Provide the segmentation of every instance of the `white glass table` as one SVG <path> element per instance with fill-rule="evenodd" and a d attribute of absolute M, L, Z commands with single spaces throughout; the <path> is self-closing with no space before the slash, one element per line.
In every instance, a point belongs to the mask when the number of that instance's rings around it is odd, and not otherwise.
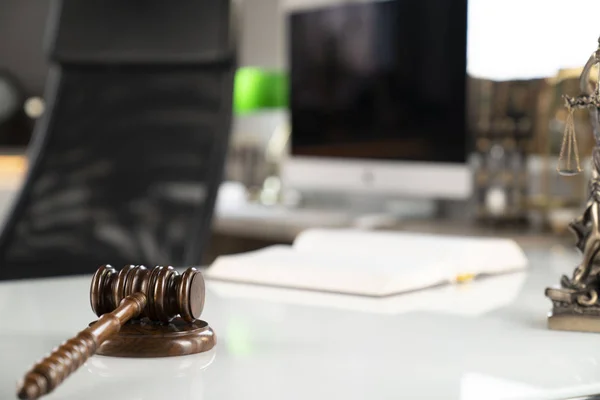
<path fill-rule="evenodd" d="M 209 282 L 204 317 L 219 336 L 216 349 L 201 355 L 159 359 L 121 359 L 95 356 L 46 399 L 205 399 L 218 400 L 345 399 L 560 399 L 600 393 L 600 335 L 551 331 L 545 326 L 550 303 L 544 296 L 544 287 L 557 283 L 561 273 L 570 273 L 578 259 L 575 252 L 558 249 L 528 249 L 532 265 L 529 272 L 510 275 L 379 300 Z M 30 365 L 95 319 L 88 301 L 89 277 L 0 282 L 0 399 L 15 399 L 15 384 Z"/>

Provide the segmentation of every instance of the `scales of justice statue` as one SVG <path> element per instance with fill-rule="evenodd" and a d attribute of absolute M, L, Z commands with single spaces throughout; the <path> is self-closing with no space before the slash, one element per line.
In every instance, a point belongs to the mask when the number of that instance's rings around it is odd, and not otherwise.
<path fill-rule="evenodd" d="M 548 319 L 549 329 L 594 332 L 600 332 L 600 259 L 598 255 L 600 251 L 600 86 L 600 38 L 598 49 L 592 54 L 584 67 L 579 80 L 581 93 L 578 97 L 563 96 L 568 113 L 557 169 L 561 175 L 571 176 L 581 172 L 580 162 L 577 147 L 573 115 L 574 109 L 588 109 L 591 120 L 595 141 L 595 146 L 592 152 L 591 173 L 589 184 L 589 198 L 583 214 L 570 223 L 569 227 L 576 237 L 576 246 L 583 255 L 581 263 L 576 267 L 571 277 L 563 276 L 560 281 L 560 286 L 546 289 L 546 295 L 554 305 Z M 599 82 L 594 86 L 590 80 L 590 74 L 595 65 L 599 65 Z"/>

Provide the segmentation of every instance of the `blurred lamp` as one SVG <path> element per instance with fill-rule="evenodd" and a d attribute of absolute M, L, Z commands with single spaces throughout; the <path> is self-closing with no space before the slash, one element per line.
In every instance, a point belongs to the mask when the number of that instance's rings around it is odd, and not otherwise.
<path fill-rule="evenodd" d="M 241 145 L 235 153 L 241 161 L 244 164 L 246 159 L 254 160 L 250 166 L 246 165 L 241 169 L 245 172 L 242 181 L 246 187 L 257 189 L 250 194 L 251 201 L 258 201 L 264 204 L 274 204 L 278 201 L 280 188 L 278 175 L 280 162 L 285 153 L 289 132 L 285 110 L 288 105 L 288 77 L 287 72 L 262 69 L 257 67 L 242 67 L 236 73 L 234 83 L 234 112 L 239 117 L 237 121 L 245 132 L 246 140 L 253 135 L 247 135 L 248 131 L 262 132 L 266 135 L 256 135 L 265 138 L 265 142 L 258 146 L 252 142 L 247 150 Z M 259 156 L 248 156 L 247 151 L 254 152 L 259 152 Z M 259 165 L 254 163 L 258 160 Z"/>
<path fill-rule="evenodd" d="M 287 74 L 280 71 L 271 71 L 255 67 L 244 67 L 239 69 L 236 73 L 234 84 L 234 110 L 236 114 L 241 115 L 257 112 L 261 110 L 283 108 L 287 106 L 288 90 Z"/>

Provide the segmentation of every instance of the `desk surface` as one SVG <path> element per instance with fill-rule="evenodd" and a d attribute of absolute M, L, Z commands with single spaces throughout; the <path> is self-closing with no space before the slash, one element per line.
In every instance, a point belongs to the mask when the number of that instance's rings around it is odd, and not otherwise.
<path fill-rule="evenodd" d="M 218 347 L 208 354 L 176 358 L 143 360 L 94 357 L 51 395 L 47 399 L 212 399 L 216 400 L 345 399 L 558 399 L 600 392 L 600 335 L 550 331 L 544 326 L 550 303 L 543 295 L 544 288 L 557 282 L 561 273 L 569 273 L 577 260 L 576 254 L 561 249 L 528 251 L 533 265 L 529 272 L 510 275 L 380 300 L 233 285 L 218 285 L 209 281 L 204 317 L 218 334 Z M 89 277 L 0 282 L 0 399 L 14 398 L 15 382 L 32 363 L 94 319 L 88 300 Z"/>

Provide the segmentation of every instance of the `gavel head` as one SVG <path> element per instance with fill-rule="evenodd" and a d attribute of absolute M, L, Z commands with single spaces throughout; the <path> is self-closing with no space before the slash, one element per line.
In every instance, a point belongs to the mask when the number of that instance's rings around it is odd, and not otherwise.
<path fill-rule="evenodd" d="M 151 320 L 166 323 L 179 314 L 186 322 L 192 322 L 200 317 L 204 304 L 205 291 L 204 280 L 201 273 L 194 268 L 190 268 L 180 274 L 171 267 L 158 266 L 149 270 L 143 266 L 127 266 L 119 271 L 108 265 L 99 268 L 93 277 L 90 290 L 90 298 L 92 309 L 98 316 L 113 311 L 125 297 L 137 292 L 143 292 L 147 298 L 147 303 L 141 317 L 147 317 Z"/>

